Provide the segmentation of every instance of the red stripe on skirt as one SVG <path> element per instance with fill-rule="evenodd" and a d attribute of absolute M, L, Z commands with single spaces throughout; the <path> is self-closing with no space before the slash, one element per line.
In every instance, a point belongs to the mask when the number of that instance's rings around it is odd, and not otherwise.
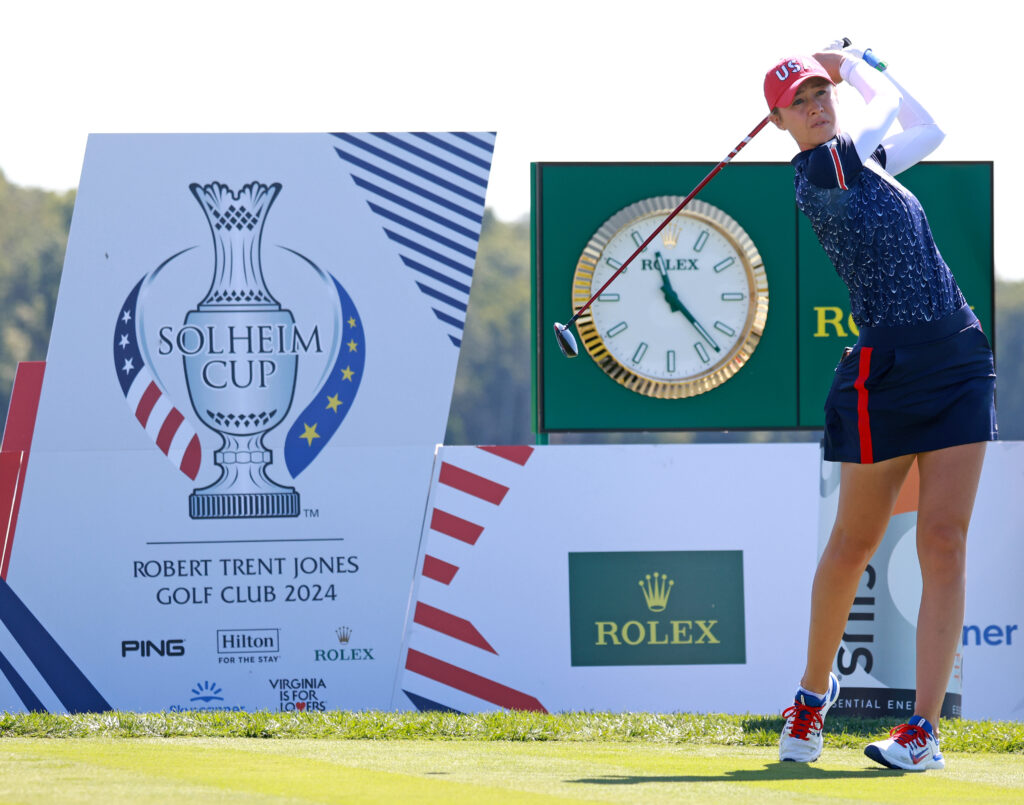
<path fill-rule="evenodd" d="M 859 373 L 855 385 L 857 392 L 857 417 L 860 446 L 860 456 L 862 465 L 873 463 L 873 453 L 868 406 L 869 395 L 865 385 L 870 373 L 870 360 L 872 351 L 872 347 L 863 347 L 859 359 Z"/>

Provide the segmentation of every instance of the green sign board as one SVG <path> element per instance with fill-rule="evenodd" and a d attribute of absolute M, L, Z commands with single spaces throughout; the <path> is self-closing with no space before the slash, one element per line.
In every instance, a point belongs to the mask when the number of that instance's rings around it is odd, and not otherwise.
<path fill-rule="evenodd" d="M 575 666 L 721 664 L 742 664 L 746 662 L 743 569 L 742 551 L 661 551 L 653 552 L 593 552 L 569 554 L 571 664 Z"/>
<path fill-rule="evenodd" d="M 815 429 L 823 427 L 823 403 L 842 349 L 856 341 L 847 292 L 793 198 L 793 168 L 787 163 L 730 164 L 701 193 L 698 201 L 730 216 L 755 246 L 767 280 L 768 314 L 752 355 L 719 384 L 702 393 L 673 400 L 647 396 L 617 380 L 586 353 L 581 333 L 580 356 L 572 361 L 561 355 L 552 331 L 553 322 L 565 322 L 588 295 L 573 286 L 578 266 L 587 264 L 585 252 L 606 231 L 601 228 L 619 212 L 648 198 L 685 196 L 715 166 L 701 163 L 534 163 L 532 176 L 533 352 L 534 427 L 536 432 L 716 429 Z M 992 162 L 918 164 L 899 178 L 923 203 L 940 250 L 991 339 L 993 335 L 993 289 Z M 648 271 L 655 286 L 667 275 L 682 299 L 698 275 L 714 278 L 728 261 L 699 252 L 707 238 L 677 245 L 663 234 L 615 282 L 619 283 L 631 272 Z M 678 316 L 679 346 L 665 351 L 670 362 L 685 354 L 714 360 L 714 352 L 737 328 L 717 319 L 717 314 L 696 309 Z M 603 336 L 633 325 L 623 364 L 648 350 L 636 315 L 612 326 Z M 695 271 L 653 271 L 660 265 Z M 608 299 L 616 300 L 614 283 Z M 595 270 L 594 289 L 601 284 Z"/>

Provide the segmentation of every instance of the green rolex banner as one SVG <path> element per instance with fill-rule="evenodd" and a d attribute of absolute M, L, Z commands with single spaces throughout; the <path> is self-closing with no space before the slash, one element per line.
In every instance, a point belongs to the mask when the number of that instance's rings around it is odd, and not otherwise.
<path fill-rule="evenodd" d="M 722 664 L 743 664 L 746 660 L 742 551 L 707 551 L 593 552 L 569 553 L 569 577 L 571 656 L 572 666 Z"/>

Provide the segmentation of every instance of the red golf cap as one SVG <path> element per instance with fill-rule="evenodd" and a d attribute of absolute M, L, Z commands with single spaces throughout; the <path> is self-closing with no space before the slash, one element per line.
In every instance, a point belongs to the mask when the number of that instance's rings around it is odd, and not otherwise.
<path fill-rule="evenodd" d="M 769 109 L 790 106 L 800 85 L 810 78 L 820 77 L 834 84 L 828 73 L 820 63 L 812 57 L 802 56 L 783 58 L 767 72 L 764 81 L 764 93 Z"/>

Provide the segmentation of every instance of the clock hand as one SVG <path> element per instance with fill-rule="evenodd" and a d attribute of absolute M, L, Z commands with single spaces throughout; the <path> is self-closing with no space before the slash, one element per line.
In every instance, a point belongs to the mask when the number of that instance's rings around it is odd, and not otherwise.
<path fill-rule="evenodd" d="M 710 335 L 682 302 L 672 287 L 666 270 L 660 261 L 660 253 L 656 253 L 654 264 L 662 275 L 662 291 L 672 311 L 682 313 L 697 331 L 715 351 L 719 352 L 720 348 Z"/>
<path fill-rule="evenodd" d="M 661 274 L 662 280 L 662 292 L 670 308 L 674 312 L 683 312 L 684 307 L 672 287 L 666 271 L 662 265 L 660 259 L 660 253 L 656 253 L 654 263 Z"/>

